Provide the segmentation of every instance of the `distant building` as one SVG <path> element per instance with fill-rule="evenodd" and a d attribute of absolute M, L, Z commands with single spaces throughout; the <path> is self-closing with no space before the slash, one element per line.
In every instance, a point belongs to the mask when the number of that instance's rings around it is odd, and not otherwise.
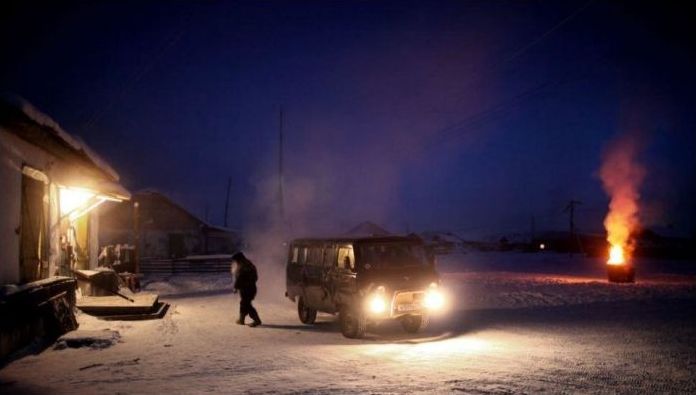
<path fill-rule="evenodd" d="M 1 96 L 0 102 L 0 358 L 42 334 L 51 334 L 58 327 L 71 328 L 75 298 L 72 270 L 95 267 L 97 262 L 99 225 L 94 210 L 106 201 L 119 202 L 130 198 L 130 194 L 119 183 L 119 175 L 82 141 L 66 132 L 53 120 L 19 97 Z"/>
<path fill-rule="evenodd" d="M 359 236 L 381 236 L 390 235 L 391 233 L 387 230 L 380 226 L 372 222 L 368 221 L 364 221 L 357 225 L 353 228 L 346 232 L 346 235 Z"/>
<path fill-rule="evenodd" d="M 100 242 L 102 246 L 113 244 L 136 243 L 136 230 L 139 237 L 138 254 L 142 260 L 155 259 L 175 259 L 195 255 L 232 254 L 240 249 L 242 241 L 239 232 L 210 224 L 194 215 L 162 193 L 152 190 L 145 190 L 134 193 L 132 198 L 133 204 L 108 206 L 100 211 Z"/>
<path fill-rule="evenodd" d="M 443 232 L 426 231 L 418 235 L 423 239 L 423 240 L 427 247 L 428 247 L 436 254 L 449 254 L 462 247 L 463 241 L 456 235 L 450 232 Z"/>

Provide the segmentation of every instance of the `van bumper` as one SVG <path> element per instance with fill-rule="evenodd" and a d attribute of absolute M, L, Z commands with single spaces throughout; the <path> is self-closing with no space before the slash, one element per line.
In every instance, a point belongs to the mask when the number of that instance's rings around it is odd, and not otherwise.
<path fill-rule="evenodd" d="M 399 318 L 408 315 L 426 315 L 431 312 L 422 304 L 427 290 L 420 289 L 415 290 L 403 290 L 395 291 L 389 295 L 384 294 L 386 307 L 385 311 L 379 312 L 371 311 L 369 299 L 366 304 L 367 316 L 371 321 L 376 321 Z M 370 297 L 376 297 L 374 295 Z"/>

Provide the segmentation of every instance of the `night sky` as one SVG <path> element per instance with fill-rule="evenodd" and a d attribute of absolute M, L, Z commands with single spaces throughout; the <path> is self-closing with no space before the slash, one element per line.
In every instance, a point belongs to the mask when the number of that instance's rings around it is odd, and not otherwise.
<path fill-rule="evenodd" d="M 337 232 L 369 219 L 394 231 L 453 230 L 481 236 L 501 232 L 529 232 L 533 216 L 538 230 L 567 228 L 567 215 L 561 212 L 570 198 L 582 201 L 577 220 L 580 230 L 600 233 L 608 199 L 597 176 L 603 150 L 616 135 L 639 135 L 645 148 L 640 159 L 648 173 L 642 189 L 642 215 L 645 225 L 686 234 L 695 233 L 696 153 L 696 51 L 694 13 L 674 4 L 591 1 L 253 2 L 176 2 L 167 3 L 86 2 L 46 5 L 2 2 L 0 21 L 0 88 L 23 96 L 89 144 L 120 172 L 123 184 L 133 192 L 148 187 L 165 192 L 203 218 L 207 207 L 209 222 L 222 224 L 226 182 L 231 176 L 230 226 L 249 230 L 266 219 L 275 208 L 279 110 L 284 110 L 287 215 L 295 230 Z"/>

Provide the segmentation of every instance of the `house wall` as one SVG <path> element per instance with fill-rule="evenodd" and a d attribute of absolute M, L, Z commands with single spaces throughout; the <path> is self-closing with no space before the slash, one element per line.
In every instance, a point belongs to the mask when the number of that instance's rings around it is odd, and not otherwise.
<path fill-rule="evenodd" d="M 209 231 L 206 235 L 205 247 L 208 254 L 226 254 L 233 253 L 240 250 L 242 246 L 242 239 L 238 234 L 234 233 L 214 231 Z"/>
<path fill-rule="evenodd" d="M 204 253 L 200 232 L 190 229 L 170 229 L 168 230 L 146 230 L 141 232 L 141 257 L 145 258 L 174 258 L 170 249 L 170 235 L 180 235 L 183 239 L 183 251 L 180 257 L 188 255 L 200 254 Z"/>
<path fill-rule="evenodd" d="M 20 139 L 0 126 L 0 191 L 0 247 L 0 284 L 11 284 L 20 282 L 19 251 L 20 240 L 19 229 L 21 218 L 21 203 L 22 169 L 23 165 L 28 165 L 42 171 L 48 175 L 51 164 L 55 159 L 44 151 Z M 51 250 L 55 247 L 51 243 Z"/>
<path fill-rule="evenodd" d="M 55 275 L 59 264 L 60 254 L 60 218 L 58 194 L 58 188 L 55 181 L 62 182 L 73 179 L 77 173 L 84 175 L 81 167 L 71 165 L 40 148 L 21 139 L 6 129 L 0 126 L 0 284 L 15 284 L 20 281 L 19 250 L 20 236 L 18 231 L 21 220 L 22 167 L 26 165 L 43 172 L 49 179 L 48 195 L 44 198 L 49 202 L 48 222 L 50 231 L 49 236 L 49 276 Z M 92 263 L 92 251 L 96 251 L 98 244 L 98 220 L 90 220 L 90 244 L 88 249 L 90 253 L 90 266 Z"/>
<path fill-rule="evenodd" d="M 157 193 L 141 193 L 133 195 L 133 201 L 139 203 L 139 222 L 140 242 L 138 246 L 139 256 L 144 259 L 167 259 L 172 258 L 170 247 L 170 237 L 180 237 L 184 248 L 183 255 L 196 255 L 210 253 L 228 253 L 236 251 L 240 242 L 239 236 L 229 232 L 206 230 L 205 224 L 165 197 Z M 100 208 L 100 230 L 99 238 L 101 246 L 126 243 L 134 244 L 133 204 L 116 205 L 108 203 Z"/>

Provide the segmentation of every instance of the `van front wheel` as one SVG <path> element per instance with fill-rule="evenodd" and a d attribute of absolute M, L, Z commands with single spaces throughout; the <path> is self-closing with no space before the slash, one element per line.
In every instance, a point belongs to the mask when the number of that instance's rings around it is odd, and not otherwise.
<path fill-rule="evenodd" d="M 348 307 L 344 307 L 340 310 L 339 319 L 342 333 L 345 337 L 358 339 L 363 337 L 366 330 L 367 323 L 364 315 Z"/>
<path fill-rule="evenodd" d="M 401 318 L 401 324 L 404 330 L 409 333 L 416 333 L 423 330 L 427 327 L 429 320 L 426 315 L 407 315 Z"/>
<path fill-rule="evenodd" d="M 298 301 L 298 306 L 297 304 L 298 311 L 298 315 L 301 322 L 308 325 L 314 324 L 317 315 L 317 311 L 306 306 L 303 298 L 301 296 Z"/>

